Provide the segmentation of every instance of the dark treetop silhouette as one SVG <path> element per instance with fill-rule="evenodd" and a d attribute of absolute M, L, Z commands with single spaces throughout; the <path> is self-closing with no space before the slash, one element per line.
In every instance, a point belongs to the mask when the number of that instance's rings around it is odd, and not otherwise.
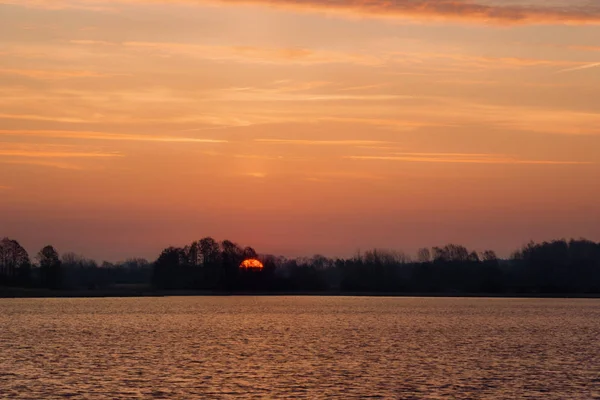
<path fill-rule="evenodd" d="M 515 251 L 508 260 L 500 260 L 491 249 L 479 254 L 459 245 L 450 244 L 446 246 L 420 249 L 414 261 L 404 253 L 382 250 L 371 250 L 347 259 L 333 259 L 318 255 L 308 258 L 291 259 L 269 255 L 260 255 L 251 247 L 243 248 L 228 240 L 220 242 L 208 237 L 181 248 L 173 246 L 163 250 L 157 260 L 152 263 L 142 259 L 131 259 L 116 264 L 105 262 L 99 265 L 94 261 L 72 253 L 60 254 L 51 246 L 45 246 L 35 257 L 37 263 L 33 263 L 24 248 L 15 240 L 4 238 L 0 243 L 0 290 L 7 287 L 94 290 L 118 287 L 148 286 L 157 291 L 172 290 L 201 290 L 213 292 L 255 292 L 394 293 L 466 294 L 473 293 L 506 294 L 600 294 L 600 243 L 584 240 L 559 240 L 537 244 L 532 242 Z M 239 268 L 244 259 L 259 259 L 265 267 L 260 270 Z"/>

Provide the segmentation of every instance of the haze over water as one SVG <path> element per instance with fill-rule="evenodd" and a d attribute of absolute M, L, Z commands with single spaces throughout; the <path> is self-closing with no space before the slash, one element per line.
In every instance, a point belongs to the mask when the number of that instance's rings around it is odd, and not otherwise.
<path fill-rule="evenodd" d="M 206 297 L 99 299 L 0 299 L 0 388 L 3 397 L 12 399 L 105 398 L 141 399 L 248 398 L 332 398 L 499 399 L 591 399 L 600 397 L 600 300 L 527 299 L 290 297 Z"/>

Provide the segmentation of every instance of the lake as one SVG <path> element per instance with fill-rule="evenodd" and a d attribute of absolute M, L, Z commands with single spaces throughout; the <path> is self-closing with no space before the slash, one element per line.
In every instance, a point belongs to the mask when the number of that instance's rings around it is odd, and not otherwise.
<path fill-rule="evenodd" d="M 331 297 L 236 297 L 194 297 L 71 299 L 0 299 L 0 399 L 109 399 L 314 398 L 489 399 L 600 399 L 600 300 Z"/>

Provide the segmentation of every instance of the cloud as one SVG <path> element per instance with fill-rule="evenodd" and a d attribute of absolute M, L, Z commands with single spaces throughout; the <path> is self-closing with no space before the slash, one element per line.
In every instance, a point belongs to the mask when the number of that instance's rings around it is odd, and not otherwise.
<path fill-rule="evenodd" d="M 99 160 L 125 157 L 121 152 L 109 152 L 97 150 L 92 150 L 88 147 L 69 145 L 34 144 L 24 143 L 12 143 L 2 142 L 0 149 L 0 163 L 5 164 L 26 165 L 30 165 L 63 169 L 68 170 L 83 170 L 85 166 L 80 163 L 89 160 Z M 84 169 L 89 169 L 91 165 L 87 164 Z"/>
<path fill-rule="evenodd" d="M 357 124 L 368 125 L 406 131 L 424 127 L 448 127 L 454 125 L 450 123 L 435 122 L 428 118 L 424 118 L 421 120 L 417 120 L 405 119 L 400 117 L 396 119 L 390 118 L 368 117 L 355 117 L 334 116 L 330 117 L 319 117 L 315 119 L 320 122 L 335 122 L 351 124 Z"/>
<path fill-rule="evenodd" d="M 80 146 L 58 145 L 44 145 L 21 143 L 11 143 L 3 142 L 0 151 L 0 157 L 33 158 L 63 158 L 67 159 L 76 158 L 80 159 L 89 158 L 104 158 L 123 157 L 123 154 L 116 152 L 93 151 L 85 150 Z"/>
<path fill-rule="evenodd" d="M 110 10 L 110 6 L 122 4 L 170 4 L 203 5 L 208 3 L 230 5 L 258 5 L 281 9 L 288 9 L 315 12 L 336 13 L 364 16 L 440 21 L 462 21 L 489 24 L 513 25 L 522 24 L 600 24 L 600 6 L 596 2 L 575 0 L 562 1 L 560 5 L 539 1 L 518 4 L 501 1 L 465 0 L 373 0 L 369 1 L 359 0 L 105 0 L 101 3 L 97 0 L 0 0 L 0 4 L 11 4 L 34 7 L 41 7 L 57 9 L 70 7 L 94 10 Z"/>
<path fill-rule="evenodd" d="M 453 71 L 457 66 L 470 69 L 493 69 L 560 66 L 565 67 L 581 66 L 582 62 L 521 57 L 496 57 L 454 53 L 430 52 L 409 52 L 387 51 L 372 53 L 360 53 L 300 47 L 229 46 L 222 46 L 175 42 L 153 42 L 141 41 L 117 42 L 87 41 L 72 41 L 70 42 L 88 46 L 119 48 L 119 47 L 164 57 L 180 56 L 211 61 L 224 61 L 244 63 L 316 65 L 325 64 L 350 64 L 362 66 L 379 67 L 392 64 L 418 68 L 422 73 L 422 69 L 448 71 L 448 64 Z M 327 85 L 331 82 L 313 82 L 317 87 Z M 12 49 L 15 54 L 22 53 L 23 49 Z M 298 90 L 295 85 L 290 86 L 291 91 Z M 288 85 L 281 85 L 281 90 L 285 89 Z M 285 84 L 289 81 L 275 82 Z M 301 87 L 299 90 L 311 89 Z M 347 89 L 364 89 L 365 87 Z M 445 65 L 440 67 L 441 61 Z M 381 86 L 377 85 L 369 88 Z"/>
<path fill-rule="evenodd" d="M 568 46 L 566 47 L 572 50 L 587 51 L 592 52 L 596 52 L 600 51 L 600 46 L 590 46 L 578 45 L 574 45 L 572 46 Z"/>
<path fill-rule="evenodd" d="M 100 158 L 119 157 L 123 157 L 123 155 L 119 153 L 86 152 L 55 151 L 24 150 L 6 150 L 2 149 L 0 152 L 0 157 L 20 157 L 43 158 Z"/>
<path fill-rule="evenodd" d="M 66 123 L 104 123 L 108 122 L 125 124 L 150 123 L 162 123 L 181 124 L 192 123 L 210 125 L 200 130 L 249 126 L 258 123 L 265 123 L 277 121 L 277 119 L 268 115 L 261 117 L 254 115 L 243 115 L 228 113 L 218 113 L 213 115 L 193 113 L 179 114 L 177 109 L 164 107 L 164 112 L 160 115 L 156 113 L 150 115 L 146 114 L 137 114 L 144 109 L 139 106 L 145 99 L 124 99 L 120 104 L 124 108 L 116 109 L 115 103 L 111 103 L 102 99 L 84 98 L 89 93 L 81 92 L 81 101 L 93 111 L 89 113 L 81 113 L 82 117 L 58 115 L 42 115 L 42 113 L 52 113 L 77 112 L 66 108 L 57 106 L 53 109 L 40 107 L 40 114 L 26 113 L 0 113 L 0 119 L 9 119 Z M 50 94 L 40 95 L 32 94 L 28 100 L 32 101 L 38 98 L 50 99 Z M 58 98 L 55 104 L 60 104 L 65 100 Z M 195 101 L 210 102 L 206 98 Z M 109 140 L 108 136 L 101 139 Z M 193 98 L 186 101 L 193 102 Z M 82 101 L 87 99 L 87 104 Z M 166 98 L 165 103 L 170 99 Z"/>
<path fill-rule="evenodd" d="M 13 188 L 10 186 L 4 185 L 0 185 L 0 190 L 10 190 Z"/>
<path fill-rule="evenodd" d="M 16 5 L 20 6 L 40 8 L 55 10 L 67 9 L 71 8 L 92 11 L 98 11 L 103 12 L 114 11 L 114 8 L 98 5 L 99 1 L 97 0 L 0 0 L 0 4 Z M 120 4 L 119 3 L 125 4 L 132 1 L 128 0 L 108 0 L 104 3 Z M 139 4 L 145 0 L 135 1 Z"/>
<path fill-rule="evenodd" d="M 361 91 L 373 89 L 378 89 L 390 85 L 388 84 L 382 83 L 380 84 L 373 84 L 367 85 L 353 86 L 343 87 L 336 90 L 341 91 L 343 92 L 346 91 Z"/>
<path fill-rule="evenodd" d="M 285 158 L 282 156 L 269 156 L 258 154 L 234 154 L 232 155 L 234 158 L 249 159 L 270 160 L 282 160 Z M 224 156 L 224 154 L 223 154 L 219 154 L 217 155 Z"/>
<path fill-rule="evenodd" d="M 91 40 L 70 40 L 69 43 L 81 45 L 106 45 L 111 46 L 109 45 L 114 45 L 117 43 L 105 41 Z"/>
<path fill-rule="evenodd" d="M 264 173 L 258 172 L 248 172 L 250 173 L 246 173 L 243 175 L 248 176 L 254 178 L 262 179 L 267 177 L 268 176 Z"/>
<path fill-rule="evenodd" d="M 352 146 L 369 145 L 384 144 L 391 143 L 385 141 L 363 140 L 303 140 L 281 139 L 255 139 L 256 142 L 276 144 L 298 145 L 313 146 L 315 145 L 320 146 Z"/>
<path fill-rule="evenodd" d="M 34 159 L 12 160 L 4 160 L 0 159 L 0 163 L 6 164 L 25 165 L 30 165 L 48 167 L 70 170 L 83 170 L 84 168 L 78 165 L 70 163 L 58 161 L 50 161 Z"/>
<path fill-rule="evenodd" d="M 331 182 L 343 180 L 366 180 L 370 181 L 381 180 L 387 179 L 383 176 L 374 174 L 357 172 L 345 171 L 326 171 L 328 172 L 312 173 L 304 179 L 308 181 L 317 182 Z"/>
<path fill-rule="evenodd" d="M 81 71 L 73 70 L 69 71 L 65 70 L 64 71 L 56 70 L 42 70 L 20 69 L 0 69 L 0 74 L 24 76 L 29 78 L 38 79 L 55 79 L 78 78 L 88 78 L 111 77 L 116 76 L 112 74 L 107 74 L 91 71 Z"/>
<path fill-rule="evenodd" d="M 209 144 L 227 143 L 227 140 L 198 138 L 171 136 L 161 136 L 134 134 L 124 134 L 97 132 L 75 131 L 52 131 L 16 130 L 0 130 L 0 135 L 11 136 L 26 136 L 74 139 L 104 140 L 117 141 L 132 141 L 155 142 L 182 143 L 205 143 Z"/>
<path fill-rule="evenodd" d="M 588 69 L 593 68 L 600 67 L 600 62 L 596 62 L 598 63 L 594 63 L 582 65 L 577 67 L 569 68 L 558 71 L 558 73 L 570 72 L 575 71 Z"/>
<path fill-rule="evenodd" d="M 38 121 L 60 122 L 69 123 L 82 123 L 89 122 L 89 120 L 77 118 L 58 116 L 48 116 L 32 114 L 18 114 L 0 113 L 0 119 L 18 119 Z"/>
<path fill-rule="evenodd" d="M 357 101 L 370 102 L 414 99 L 414 96 L 387 94 L 367 94 L 363 95 L 357 94 L 328 94 L 298 93 L 298 91 L 291 91 L 286 88 L 270 88 L 266 89 L 247 87 L 241 88 L 234 88 L 215 91 L 213 94 L 215 101 L 242 101 L 255 102 L 259 101 L 296 102 L 321 102 L 344 101 Z"/>
<path fill-rule="evenodd" d="M 122 46 L 141 51 L 157 52 L 164 56 L 181 55 L 196 58 L 218 61 L 231 61 L 276 64 L 286 63 L 307 64 L 349 63 L 363 65 L 381 65 L 384 61 L 379 57 L 362 54 L 310 49 L 301 47 L 282 47 L 276 48 L 252 46 L 226 46 L 204 45 L 185 43 L 159 42 L 137 42 L 122 42 Z M 92 41 L 91 45 L 97 44 Z"/>
<path fill-rule="evenodd" d="M 566 161 L 544 160 L 536 160 L 520 159 L 504 155 L 492 154 L 464 153 L 422 153 L 417 152 L 413 153 L 395 153 L 394 155 L 378 156 L 360 156 L 356 155 L 343 157 L 352 160 L 375 161 L 391 161 L 421 163 L 436 163 L 459 164 L 491 164 L 514 165 L 588 165 L 594 163 L 583 161 Z"/>

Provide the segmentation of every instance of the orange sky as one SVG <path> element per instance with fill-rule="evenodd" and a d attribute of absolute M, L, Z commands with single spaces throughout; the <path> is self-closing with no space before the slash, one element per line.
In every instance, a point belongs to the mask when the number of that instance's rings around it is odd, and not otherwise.
<path fill-rule="evenodd" d="M 418 247 L 458 242 L 478 250 L 493 248 L 504 256 L 526 241 L 581 236 L 600 241 L 600 6 L 585 0 L 506 0 L 502 1 L 360 0 L 0 0 L 0 235 L 18 239 L 33 254 L 46 244 L 101 260 L 119 260 L 133 255 L 153 259 L 167 245 L 182 245 L 209 235 L 256 247 L 258 251 L 294 256 L 321 253 L 331 256 L 347 256 L 359 249 L 382 247 L 414 253 Z"/>

